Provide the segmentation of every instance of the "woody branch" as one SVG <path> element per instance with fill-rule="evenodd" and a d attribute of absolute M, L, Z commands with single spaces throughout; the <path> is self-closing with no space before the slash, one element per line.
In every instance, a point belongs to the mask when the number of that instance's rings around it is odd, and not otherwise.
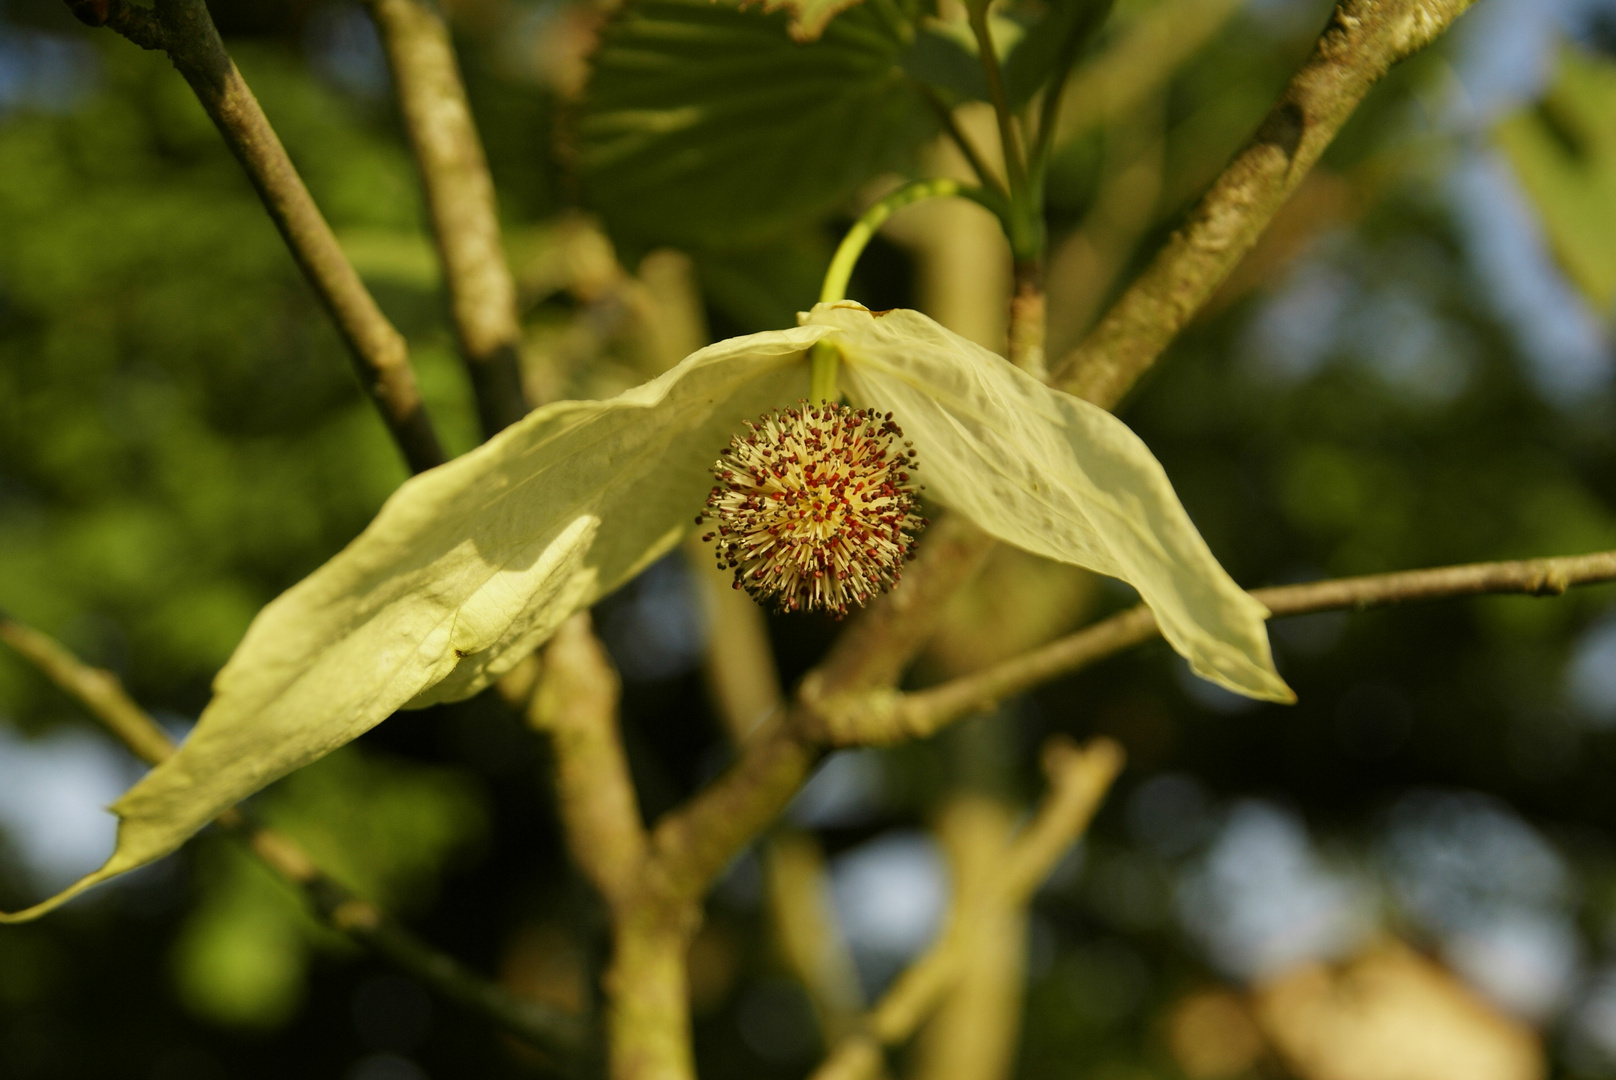
<path fill-rule="evenodd" d="M 505 260 L 494 185 L 459 70 L 448 25 L 432 0 L 367 0 L 389 60 L 404 125 L 425 192 L 434 239 L 445 275 L 455 333 L 471 380 L 485 439 L 522 417 L 531 403 L 525 402 L 517 359 L 521 335 L 514 281 Z"/>
<path fill-rule="evenodd" d="M 341 248 L 259 104 L 225 48 L 203 0 L 158 0 L 151 9 L 122 0 L 67 0 L 76 17 L 93 26 L 107 26 L 144 49 L 164 52 L 182 75 L 244 169 L 303 274 L 334 321 L 347 346 L 359 381 L 373 400 L 412 472 L 420 472 L 443 462 L 444 454 L 418 390 L 405 339 L 384 315 Z"/>
<path fill-rule="evenodd" d="M 952 722 L 992 706 L 1005 697 L 1024 692 L 1159 636 L 1159 629 L 1149 609 L 1140 605 L 1017 657 L 934 687 L 910 693 L 876 693 L 825 705 L 826 739 L 835 744 L 884 744 L 929 736 Z M 1560 595 L 1572 587 L 1616 581 L 1616 550 L 1571 557 L 1472 564 L 1339 579 L 1252 590 L 1250 594 L 1264 604 L 1276 618 L 1336 610 L 1357 611 L 1423 601 L 1492 594 Z"/>

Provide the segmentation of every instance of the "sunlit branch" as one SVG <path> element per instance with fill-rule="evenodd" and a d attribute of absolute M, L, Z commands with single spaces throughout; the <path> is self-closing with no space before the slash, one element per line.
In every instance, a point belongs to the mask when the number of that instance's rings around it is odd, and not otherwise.
<path fill-rule="evenodd" d="M 1142 604 L 1015 658 L 925 690 L 905 694 L 884 691 L 823 704 L 827 737 L 834 744 L 886 744 L 929 736 L 950 723 L 993 706 L 998 701 L 1076 671 L 1160 635 L 1154 617 Z M 1362 610 L 1405 603 L 1486 594 L 1560 595 L 1570 587 L 1616 581 L 1616 551 L 1572 557 L 1476 564 L 1357 577 L 1259 589 L 1251 591 L 1277 618 L 1333 610 Z"/>
<path fill-rule="evenodd" d="M 418 389 L 405 340 L 382 312 L 342 250 L 257 101 L 225 49 L 203 0 L 160 0 L 148 9 L 123 0 L 69 0 L 69 5 L 82 22 L 112 28 L 144 49 L 164 51 L 190 86 L 244 169 L 311 286 L 331 315 L 347 345 L 360 382 L 373 399 L 412 472 L 420 472 L 443 462 L 443 453 Z"/>
<path fill-rule="evenodd" d="M 999 902 L 1024 905 L 1057 862 L 1084 831 L 1123 764 L 1123 750 L 1113 741 L 1100 737 L 1080 749 L 1059 736 L 1045 744 L 1042 761 L 1051 787 L 1042 806 L 1010 847 L 989 883 Z M 977 928 L 978 913 L 974 906 L 957 903 L 946 928 L 935 943 L 903 973 L 866 1017 L 863 1030 L 838 1044 L 812 1076 L 812 1080 L 869 1080 L 880 1073 L 885 1048 L 896 1046 L 909 1039 L 938 1006 L 961 973 L 963 957 Z"/>
<path fill-rule="evenodd" d="M 557 796 L 571 857 L 614 910 L 629 902 L 638 887 L 638 873 L 644 858 L 646 838 L 618 727 L 619 682 L 601 645 L 592 632 L 588 612 L 579 612 L 563 623 L 542 652 L 542 670 L 528 710 L 530 724 L 550 737 L 554 749 Z"/>
<path fill-rule="evenodd" d="M 483 1016 L 564 1064 L 571 1064 L 583 1044 L 583 1031 L 574 1019 L 542 1005 L 516 998 L 418 939 L 377 905 L 356 895 L 322 871 L 291 837 L 254 823 L 238 808 L 221 815 L 217 824 L 236 835 L 277 874 L 300 891 L 314 912 L 328 925 L 376 951 L 446 997 Z M 78 703 L 140 759 L 155 766 L 173 754 L 177 747 L 164 730 L 129 696 L 113 673 L 88 665 L 52 637 L 0 613 L 0 639 Z"/>
<path fill-rule="evenodd" d="M 1475 0 L 1342 0 L 1308 62 L 1295 75 L 1246 148 L 1217 179 L 1183 226 L 1057 371 L 1057 385 L 1105 408 L 1113 407 L 1198 310 L 1251 247 L 1366 94 L 1395 63 L 1426 46 Z"/>
<path fill-rule="evenodd" d="M 782 823 L 768 834 L 761 851 L 772 927 L 783 960 L 809 994 L 824 1039 L 840 1039 L 863 1008 L 863 997 L 845 935 L 827 898 L 823 851 L 816 837 Z M 770 646 L 763 610 L 743 593 L 730 588 L 730 574 L 708 568 L 700 571 L 708 640 L 703 664 L 711 702 L 734 743 L 741 744 L 763 718 L 780 713 L 786 705 Z M 707 563 L 707 550 L 698 548 L 690 560 L 699 566 Z"/>
<path fill-rule="evenodd" d="M 521 334 L 514 281 L 505 259 L 494 186 L 456 60 L 449 28 L 432 0 L 367 0 L 389 60 L 405 130 L 423 182 L 435 241 L 444 271 L 459 346 L 470 374 L 485 438 L 523 417 L 527 410 L 518 363 Z"/>
<path fill-rule="evenodd" d="M 612 951 L 604 980 L 609 1073 L 617 1080 L 655 1077 L 661 1080 L 694 1080 L 694 1065 L 690 1051 L 687 957 L 691 935 L 700 922 L 699 903 L 666 888 L 653 866 L 648 865 L 646 836 L 620 735 L 618 710 L 619 684 L 606 653 L 592 632 L 587 612 L 579 612 L 561 626 L 543 651 L 543 671 L 528 711 L 531 724 L 551 737 L 557 797 L 569 854 L 605 901 L 611 917 Z"/>

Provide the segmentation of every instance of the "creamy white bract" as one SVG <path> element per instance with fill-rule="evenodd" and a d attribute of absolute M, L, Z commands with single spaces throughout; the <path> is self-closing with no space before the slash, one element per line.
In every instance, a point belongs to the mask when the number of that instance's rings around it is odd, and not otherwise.
<path fill-rule="evenodd" d="M 112 807 L 120 818 L 117 848 L 105 866 L 47 902 L 0 922 L 38 916 L 91 885 L 170 853 L 228 806 L 363 733 L 398 709 L 463 698 L 479 691 L 545 640 L 568 615 L 621 584 L 676 544 L 704 502 L 713 458 L 751 417 L 796 405 L 808 392 L 807 348 L 823 339 L 842 352 L 842 386 L 854 405 L 896 415 L 925 465 L 928 495 L 1008 544 L 1124 579 L 1151 605 L 1167 639 L 1200 674 L 1240 693 L 1270 700 L 1292 700 L 1271 662 L 1262 607 L 1226 576 L 1189 520 L 1159 465 L 1138 437 L 1111 415 L 1045 385 L 915 311 L 873 312 L 845 302 L 814 307 L 796 328 L 731 339 L 699 351 L 659 378 L 606 401 L 557 403 L 541 408 L 476 450 L 404 483 L 355 542 L 262 610 L 215 681 L 214 696 L 181 750 L 142 779 Z"/>

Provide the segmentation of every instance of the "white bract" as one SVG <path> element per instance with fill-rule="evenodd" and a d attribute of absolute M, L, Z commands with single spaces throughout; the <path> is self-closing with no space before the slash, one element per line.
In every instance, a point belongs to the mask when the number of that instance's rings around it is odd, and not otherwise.
<path fill-rule="evenodd" d="M 117 848 L 105 866 L 54 898 L 1 922 L 38 916 L 93 884 L 162 857 L 235 802 L 369 730 L 396 710 L 470 697 L 515 665 L 570 615 L 623 583 L 676 544 L 702 506 L 714 458 L 746 420 L 796 403 L 808 390 L 807 348 L 823 339 L 840 350 L 843 387 L 853 404 L 895 413 L 924 461 L 927 493 L 999 539 L 1038 554 L 1122 578 L 1140 591 L 1170 642 L 1200 674 L 1244 695 L 1279 701 L 1293 700 L 1271 661 L 1262 608 L 1227 576 L 1196 532 L 1148 448 L 1112 415 L 1036 381 L 997 356 L 910 310 L 874 314 L 855 303 L 818 304 L 799 327 L 730 339 L 697 352 L 661 377 L 603 402 L 560 402 L 537 410 L 481 447 L 403 484 L 358 539 L 261 611 L 215 682 L 214 696 L 184 745 L 113 804 L 120 821 Z"/>

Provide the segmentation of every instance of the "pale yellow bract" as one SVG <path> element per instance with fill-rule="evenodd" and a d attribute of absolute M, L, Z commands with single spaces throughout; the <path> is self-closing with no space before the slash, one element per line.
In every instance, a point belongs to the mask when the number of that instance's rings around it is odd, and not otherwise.
<path fill-rule="evenodd" d="M 816 307 L 809 320 L 842 328 L 843 387 L 853 403 L 894 412 L 920 453 L 927 496 L 968 517 L 988 534 L 1024 550 L 1119 578 L 1134 586 L 1154 613 L 1165 637 L 1198 674 L 1239 694 L 1288 703 L 1295 697 L 1274 669 L 1264 622 L 1269 612 L 1227 576 L 1186 514 L 1160 464 L 1129 427 L 1104 410 L 1049 386 L 915 311 L 897 310 L 877 316 L 847 302 Z"/>
<path fill-rule="evenodd" d="M 894 413 L 918 448 L 928 494 L 1008 544 L 1122 578 L 1136 587 L 1155 612 L 1166 637 L 1203 676 L 1246 695 L 1285 702 L 1293 697 L 1272 666 L 1263 619 L 1267 613 L 1224 573 L 1188 519 L 1158 462 L 1126 426 L 1103 411 L 1043 385 L 998 357 L 911 310 L 875 315 L 855 303 L 819 304 L 797 328 L 732 339 L 696 352 L 664 375 L 604 402 L 560 402 L 540 409 L 479 448 L 403 484 L 358 539 L 261 611 L 215 682 L 214 697 L 179 752 L 145 776 L 112 807 L 121 819 L 116 850 L 106 865 L 57 896 L 0 922 L 35 918 L 92 885 L 172 852 L 224 809 L 363 733 L 398 709 L 466 698 L 486 686 L 547 638 L 568 615 L 618 586 L 675 545 L 703 504 L 713 459 L 745 420 L 801 400 L 808 388 L 807 348 L 823 338 L 842 352 L 842 384 L 854 403 Z"/>

